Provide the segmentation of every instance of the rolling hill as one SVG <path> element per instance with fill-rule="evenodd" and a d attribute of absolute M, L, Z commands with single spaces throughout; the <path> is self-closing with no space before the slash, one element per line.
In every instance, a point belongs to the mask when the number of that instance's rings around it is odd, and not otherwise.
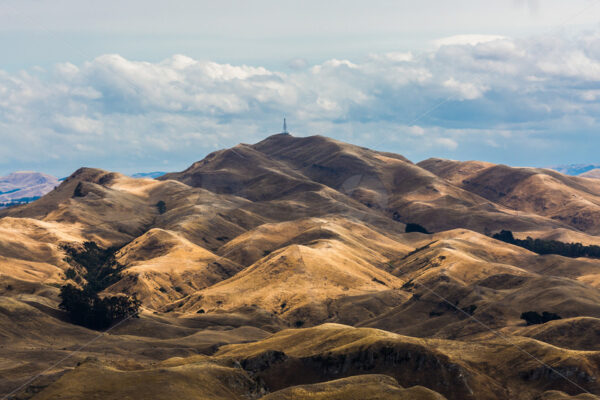
<path fill-rule="evenodd" d="M 484 162 L 429 159 L 416 164 L 400 155 L 375 151 L 320 136 L 298 137 L 280 133 L 262 141 L 213 152 L 185 170 L 151 179 L 81 167 L 36 202 L 0 210 L 0 394 L 16 399 L 134 398 L 277 399 L 540 399 L 599 398 L 600 259 L 540 255 L 492 238 L 492 234 L 508 228 L 519 238 L 528 237 L 600 246 L 600 181 L 537 168 L 516 168 Z M 85 286 L 87 265 L 74 265 L 69 251 L 82 251 L 89 240 L 114 255 L 115 276 L 98 296 L 135 295 L 143 304 L 139 315 L 120 322 L 104 334 L 73 324 L 60 305 L 60 285 Z M 520 315 L 525 312 L 556 313 L 560 319 L 528 327 Z M 405 232 L 408 223 L 422 225 L 429 233 Z M 42 373 L 34 382 L 27 382 L 35 373 Z"/>
<path fill-rule="evenodd" d="M 590 180 L 578 177 L 567 176 L 548 169 L 524 168 L 515 168 L 502 165 L 493 165 L 476 162 L 460 162 L 436 159 L 429 159 L 419 163 L 420 166 L 468 191 L 526 215 L 533 213 L 564 223 L 578 230 L 595 235 L 600 233 L 600 181 Z"/>

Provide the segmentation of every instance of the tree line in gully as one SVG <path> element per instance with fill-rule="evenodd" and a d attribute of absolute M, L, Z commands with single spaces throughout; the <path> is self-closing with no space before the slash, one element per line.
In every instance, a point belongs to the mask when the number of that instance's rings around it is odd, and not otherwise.
<path fill-rule="evenodd" d="M 594 245 L 585 246 L 581 243 L 568 243 L 552 240 L 535 239 L 528 237 L 525 239 L 516 239 L 511 231 L 507 230 L 502 230 L 502 231 L 493 235 L 492 238 L 511 244 L 519 246 L 542 255 L 549 254 L 555 254 L 567 257 L 575 258 L 579 257 L 600 258 L 600 246 Z"/>
<path fill-rule="evenodd" d="M 61 287 L 60 295 L 61 299 L 60 308 L 66 312 L 71 322 L 93 329 L 101 330 L 109 327 L 115 323 L 138 314 L 141 303 L 136 296 L 99 294 L 104 290 L 121 279 L 124 267 L 118 263 L 115 258 L 118 247 L 101 248 L 94 241 L 87 241 L 80 247 L 69 245 L 63 245 L 62 248 L 67 255 L 65 261 L 72 266 L 64 273 L 69 282 Z M 85 195 L 81 181 L 74 190 L 73 197 L 85 197 Z M 159 214 L 164 214 L 167 210 L 166 202 L 160 200 L 155 205 Z"/>
<path fill-rule="evenodd" d="M 70 319 L 73 323 L 97 330 L 106 329 L 115 323 L 131 316 L 137 315 L 141 302 L 134 296 L 120 295 L 99 295 L 103 290 L 121 279 L 121 272 L 124 267 L 115 261 L 115 254 L 118 249 L 114 247 L 102 249 L 94 242 L 88 241 L 80 248 L 65 244 L 63 248 L 67 255 L 66 260 L 72 267 L 66 271 L 66 278 L 79 285 L 75 285 L 70 282 L 62 286 L 60 294 L 61 300 L 60 308 L 66 311 Z"/>

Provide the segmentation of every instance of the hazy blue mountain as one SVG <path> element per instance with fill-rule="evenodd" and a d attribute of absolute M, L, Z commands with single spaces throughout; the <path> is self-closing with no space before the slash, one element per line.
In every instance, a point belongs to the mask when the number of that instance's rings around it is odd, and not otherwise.
<path fill-rule="evenodd" d="M 132 175 L 131 176 L 131 177 L 136 178 L 152 178 L 154 179 L 162 176 L 166 174 L 167 172 L 160 171 L 156 171 L 154 172 L 148 172 L 136 173 Z"/>
<path fill-rule="evenodd" d="M 59 185 L 59 180 L 55 177 L 44 173 L 28 171 L 19 171 L 0 178 L 0 207 L 4 207 L 17 204 L 28 203 L 35 200 L 49 192 Z"/>
<path fill-rule="evenodd" d="M 570 164 L 568 165 L 561 165 L 549 167 L 549 168 L 557 171 L 564 174 L 571 175 L 576 176 L 574 175 L 579 175 L 585 173 L 594 169 L 600 168 L 600 165 L 594 164 Z"/>

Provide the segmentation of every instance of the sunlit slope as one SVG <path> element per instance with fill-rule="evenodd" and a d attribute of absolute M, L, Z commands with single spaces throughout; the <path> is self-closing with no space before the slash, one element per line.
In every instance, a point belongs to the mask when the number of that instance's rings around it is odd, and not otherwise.
<path fill-rule="evenodd" d="M 382 264 L 386 258 L 368 253 L 368 259 L 363 253 L 335 240 L 319 240 L 309 245 L 289 245 L 264 257 L 233 277 L 194 294 L 182 304 L 181 310 L 197 311 L 201 309 L 210 312 L 221 309 L 230 310 L 246 305 L 252 304 L 284 316 L 303 306 L 345 296 L 350 296 L 383 291 L 400 287 L 404 282 L 373 264 Z M 306 322 L 323 316 L 306 315 Z"/>
<path fill-rule="evenodd" d="M 365 399 L 378 400 L 441 400 L 445 399 L 443 396 L 426 388 L 418 386 L 407 389 L 400 387 L 394 379 L 386 375 L 361 375 L 317 384 L 296 386 L 281 390 L 261 398 L 261 400 L 285 400 L 306 399 L 329 400 L 361 400 Z"/>
<path fill-rule="evenodd" d="M 243 265 L 249 265 L 276 250 L 292 244 L 306 244 L 323 239 L 339 241 L 366 255 L 373 254 L 373 262 L 387 260 L 404 255 L 413 250 L 412 246 L 404 243 L 402 236 L 392 233 L 383 234 L 359 220 L 338 215 L 332 215 L 321 218 L 305 218 L 288 222 L 264 224 L 241 235 L 230 241 L 219 249 L 220 254 Z"/>
<path fill-rule="evenodd" d="M 197 360 L 189 362 L 174 360 L 165 362 L 149 367 L 144 367 L 131 362 L 106 364 L 93 360 L 87 360 L 80 366 L 60 378 L 54 383 L 33 398 L 33 400 L 76 399 L 112 399 L 117 400 L 130 398 L 143 399 L 164 399 L 168 398 L 187 399 L 228 400 L 247 399 L 249 394 L 258 390 L 257 386 L 242 369 L 221 365 L 205 360 Z"/>
<path fill-rule="evenodd" d="M 175 300 L 228 278 L 239 272 L 242 268 L 228 259 L 214 254 L 208 250 L 191 242 L 175 232 L 153 228 L 124 247 L 117 253 L 117 261 L 126 267 L 123 279 L 108 289 L 108 291 L 121 291 L 135 294 L 147 305 L 158 309 L 162 306 Z"/>
<path fill-rule="evenodd" d="M 553 255 L 539 256 L 524 249 L 501 242 L 468 230 L 454 230 L 432 235 L 423 235 L 419 241 L 412 242 L 417 249 L 405 256 L 390 263 L 394 268 L 390 272 L 405 281 L 402 289 L 411 295 L 409 300 L 369 320 L 362 321 L 358 324 L 411 335 L 459 338 L 487 331 L 488 327 L 496 329 L 523 325 L 520 314 L 529 311 L 557 313 L 564 318 L 588 316 L 598 318 L 600 314 L 598 304 L 600 300 L 598 288 L 591 280 L 600 268 L 600 261 L 588 259 L 574 259 Z"/>
<path fill-rule="evenodd" d="M 51 282 L 61 282 L 64 270 L 70 267 L 64 261 L 63 245 L 75 246 L 87 240 L 95 241 L 101 246 L 124 246 L 118 261 L 128 268 L 127 275 L 139 277 L 136 288 L 122 285 L 114 287 L 130 292 L 138 291 L 143 298 L 164 297 L 163 301 L 172 301 L 183 294 L 209 285 L 232 275 L 239 270 L 234 264 L 212 253 L 210 249 L 217 250 L 223 243 L 223 238 L 234 237 L 263 221 L 260 217 L 248 214 L 247 218 L 231 221 L 230 215 L 235 214 L 241 205 L 249 203 L 244 199 L 229 198 L 200 189 L 196 189 L 174 181 L 161 182 L 149 179 L 133 179 L 121 175 L 98 170 L 83 169 L 76 172 L 55 190 L 35 203 L 2 211 L 6 216 L 0 220 L 0 266 L 6 274 L 21 279 Z M 160 284 L 146 284 L 154 279 L 171 284 L 164 289 L 171 294 L 148 292 L 160 289 Z M 159 210 L 156 204 L 162 200 L 167 210 Z M 175 271 L 180 271 L 186 278 L 177 277 Z M 168 268 L 174 273 L 166 278 Z M 182 288 L 175 294 L 174 287 Z"/>
<path fill-rule="evenodd" d="M 503 165 L 483 164 L 476 162 L 464 162 L 436 159 L 429 159 L 419 163 L 418 165 L 470 192 L 512 209 L 547 217 L 588 233 L 596 235 L 600 233 L 600 181 L 564 175 L 550 169 L 524 168 L 516 168 Z"/>

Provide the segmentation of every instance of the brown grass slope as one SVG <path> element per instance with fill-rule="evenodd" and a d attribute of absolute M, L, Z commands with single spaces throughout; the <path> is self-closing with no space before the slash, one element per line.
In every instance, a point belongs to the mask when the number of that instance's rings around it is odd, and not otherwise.
<path fill-rule="evenodd" d="M 124 247 L 117 253 L 117 261 L 127 267 L 122 280 L 107 290 L 135 294 L 148 306 L 159 308 L 163 305 L 179 299 L 198 290 L 208 287 L 238 273 L 242 268 L 228 259 L 219 256 L 191 242 L 176 232 L 153 228 Z"/>
<path fill-rule="evenodd" d="M 269 333 L 249 325 L 269 322 L 263 317 L 249 312 L 244 318 L 234 315 L 213 316 L 209 323 L 198 319 L 178 318 L 172 315 L 142 312 L 139 318 L 130 319 L 105 335 L 70 323 L 66 315 L 58 309 L 58 290 L 41 284 L 2 277 L 0 281 L 0 378 L 0 395 L 4 395 L 17 388 L 37 373 L 43 374 L 17 398 L 27 398 L 54 381 L 66 371 L 70 370 L 87 357 L 94 357 L 107 362 L 123 361 L 149 364 L 177 356 L 187 356 L 213 353 L 218 346 L 224 344 L 258 340 L 267 337 Z M 105 385 L 104 392 L 114 388 L 100 380 L 97 385 Z M 78 397 L 68 391 L 60 395 Z"/>
<path fill-rule="evenodd" d="M 248 394 L 258 391 L 256 383 L 241 369 L 217 364 L 208 360 L 195 359 L 192 363 L 177 359 L 164 362 L 150 367 L 127 363 L 103 363 L 91 359 L 63 376 L 43 391 L 32 398 L 34 400 L 55 400 L 96 399 L 100 400 L 109 399 L 119 400 L 124 399 L 161 399 L 174 398 L 181 399 L 234 400 L 248 399 Z"/>
<path fill-rule="evenodd" d="M 400 387 L 392 377 L 385 375 L 361 375 L 318 384 L 296 386 L 278 391 L 261 398 L 261 400 L 288 400 L 305 399 L 328 400 L 361 400 L 365 399 L 376 400 L 442 400 L 446 398 L 437 393 L 423 387 L 418 386 L 407 389 Z"/>
<path fill-rule="evenodd" d="M 595 379 L 600 367 L 600 353 L 565 350 L 530 339 L 514 337 L 512 345 L 502 340 L 489 340 L 485 342 L 467 342 L 432 339 L 418 339 L 374 329 L 356 328 L 334 324 L 326 324 L 314 328 L 281 331 L 264 340 L 244 345 L 228 345 L 221 348 L 215 357 L 236 361 L 265 381 L 268 390 L 279 390 L 286 387 L 310 384 L 368 373 L 385 374 L 393 377 L 404 387 L 421 385 L 438 392 L 450 399 L 505 399 L 509 398 L 534 399 L 540 392 L 553 389 L 573 394 L 581 393 L 582 389 L 563 379 L 558 379 L 557 373 L 568 374 L 572 381 L 593 392 L 600 389 Z M 526 356 L 525 351 L 538 359 Z"/>
<path fill-rule="evenodd" d="M 250 200 L 253 204 L 243 209 L 261 216 L 271 222 L 292 221 L 301 218 L 318 217 L 330 214 L 350 215 L 361 220 L 369 221 L 388 230 L 401 231 L 404 226 L 340 192 L 306 176 L 299 170 L 248 145 L 239 145 L 233 148 L 212 153 L 203 160 L 195 163 L 183 172 L 168 174 L 159 179 L 163 180 L 174 179 L 195 187 L 200 187 L 216 193 L 233 194 Z"/>
<path fill-rule="evenodd" d="M 268 311 L 286 316 L 301 307 L 345 296 L 353 296 L 399 288 L 403 282 L 376 266 L 386 261 L 384 257 L 371 254 L 365 254 L 337 240 L 318 240 L 308 245 L 290 245 L 270 254 L 231 278 L 196 293 L 182 303 L 181 310 L 194 312 L 201 309 L 208 312 L 219 310 L 231 310 L 247 305 L 256 305 Z M 324 316 L 306 315 L 305 323 L 313 323 Z"/>
<path fill-rule="evenodd" d="M 548 217 L 582 231 L 595 235 L 600 234 L 600 181 L 564 175 L 552 170 L 535 168 L 516 168 L 503 165 L 492 165 L 469 161 L 464 162 L 436 159 L 429 159 L 419 163 L 418 165 L 445 179 L 453 182 L 462 188 L 511 209 Z"/>
<path fill-rule="evenodd" d="M 577 317 L 558 320 L 539 325 L 535 325 L 526 327 L 513 331 L 513 334 L 531 337 L 566 349 L 600 351 L 600 319 L 589 317 Z"/>
<path fill-rule="evenodd" d="M 107 291 L 135 293 L 144 300 L 144 312 L 95 342 L 63 366 L 50 370 L 25 398 L 44 388 L 39 398 L 86 397 L 98 392 L 109 398 L 134 396 L 136 386 L 147 396 L 163 396 L 168 378 L 177 383 L 173 396 L 216 398 L 259 397 L 268 389 L 285 398 L 310 389 L 324 398 L 375 389 L 401 395 L 407 391 L 386 378 L 345 378 L 368 374 L 386 374 L 407 388 L 420 384 L 451 399 L 530 399 L 555 389 L 576 396 L 580 391 L 561 375 L 598 394 L 597 320 L 600 316 L 600 260 L 539 255 L 480 234 L 502 228 L 548 238 L 567 238 L 593 244 L 595 217 L 596 181 L 533 169 L 512 169 L 485 163 L 437 162 L 418 166 L 398 155 L 373 151 L 318 136 L 301 138 L 277 134 L 257 144 L 215 152 L 185 171 L 158 180 L 138 179 L 95 169 L 80 169 L 47 196 L 29 205 L 0 211 L 0 362 L 1 390 L 9 390 L 95 336 L 94 332 L 70 324 L 58 307 L 57 285 L 64 282 L 65 261 L 61 245 L 93 240 L 104 246 L 121 246 L 116 258 L 124 265 L 123 278 Z M 556 312 L 565 319 L 527 328 L 519 317 L 523 311 Z M 499 331 L 520 347 L 552 367 L 544 366 L 490 332 L 487 326 Z M 436 234 L 404 233 L 405 222 L 419 222 Z M 87 356 L 99 358 L 72 369 Z M 167 212 L 159 213 L 158 201 L 165 201 Z M 292 326 L 314 327 L 296 330 L 280 330 Z M 510 190 L 510 195 L 493 194 L 500 189 Z M 212 359 L 197 356 L 219 351 Z M 365 327 L 357 329 L 324 321 Z M 227 392 L 231 381 L 240 388 Z"/>
<path fill-rule="evenodd" d="M 290 135 L 274 135 L 253 146 L 256 149 L 272 158 L 285 163 L 314 181 L 322 183 L 363 203 L 403 222 L 421 222 L 431 230 L 437 231 L 460 227 L 465 227 L 482 232 L 486 229 L 493 229 L 501 224 L 522 229 L 525 225 L 534 226 L 558 226 L 562 224 L 534 215 L 527 215 L 516 218 L 512 211 L 449 183 L 399 155 L 370 150 L 320 136 L 297 138 Z"/>
<path fill-rule="evenodd" d="M 402 236 L 392 232 L 385 235 L 357 220 L 339 215 L 331 215 L 320 218 L 304 218 L 292 221 L 264 224 L 243 234 L 228 242 L 219 249 L 219 254 L 224 255 L 242 265 L 249 265 L 276 250 L 292 244 L 300 244 L 305 245 L 317 240 L 336 240 L 342 242 L 356 250 L 364 253 L 366 258 L 370 253 L 374 259 L 382 260 L 395 258 L 406 254 L 412 250 L 412 246 L 403 243 Z"/>
<path fill-rule="evenodd" d="M 0 271 L 16 278 L 57 283 L 63 280 L 63 271 L 70 267 L 63 261 L 65 254 L 61 247 L 65 244 L 76 245 L 90 239 L 105 247 L 127 245 L 121 252 L 119 260 L 126 268 L 124 280 L 110 289 L 114 291 L 136 292 L 150 305 L 159 307 L 194 291 L 229 277 L 241 269 L 235 264 L 211 252 L 223 245 L 223 238 L 234 237 L 263 222 L 263 218 L 248 213 L 232 218 L 247 200 L 212 193 L 202 189 L 196 189 L 174 181 L 161 182 L 149 179 L 135 179 L 98 170 L 81 169 L 70 177 L 58 188 L 40 200 L 29 205 L 2 211 L 6 216 L 0 219 Z M 167 201 L 167 212 L 161 215 L 156 205 L 159 200 Z"/>
<path fill-rule="evenodd" d="M 553 255 L 539 256 L 524 249 L 501 242 L 468 230 L 454 230 L 433 235 L 424 235 L 422 240 L 413 244 L 419 248 L 406 256 L 391 262 L 391 273 L 404 280 L 403 290 L 412 294 L 409 300 L 371 319 L 360 321 L 359 325 L 369 326 L 409 335 L 459 338 L 487 331 L 487 327 L 498 329 L 505 327 L 518 327 L 524 323 L 520 318 L 521 313 L 527 311 L 554 312 L 565 318 L 574 317 L 598 317 L 600 312 L 598 305 L 600 300 L 598 288 L 591 279 L 600 267 L 600 260 L 571 259 Z M 470 318 L 470 313 L 474 316 L 481 324 Z"/>
<path fill-rule="evenodd" d="M 334 212 L 350 215 L 389 230 L 401 230 L 404 224 L 394 222 L 426 222 L 430 230 L 442 230 L 457 227 L 468 227 L 482 232 L 487 229 L 498 229 L 502 226 L 522 230 L 538 227 L 567 227 L 563 224 L 534 214 L 517 216 L 515 212 L 453 185 L 398 155 L 374 151 L 319 136 L 297 138 L 290 135 L 274 135 L 255 145 L 239 145 L 234 148 L 213 153 L 184 171 L 164 176 L 162 180 L 174 179 L 196 187 L 200 187 L 219 193 L 235 194 L 254 201 L 257 207 L 267 202 L 271 207 L 262 210 L 278 212 L 283 207 L 292 220 L 302 212 L 306 216 L 321 216 Z"/>

